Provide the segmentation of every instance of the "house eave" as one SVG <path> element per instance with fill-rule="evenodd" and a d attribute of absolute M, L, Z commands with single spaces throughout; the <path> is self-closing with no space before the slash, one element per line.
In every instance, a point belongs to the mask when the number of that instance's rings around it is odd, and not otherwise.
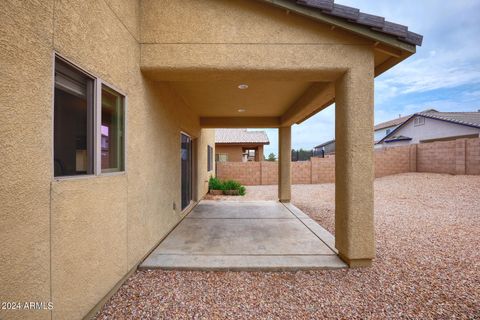
<path fill-rule="evenodd" d="M 269 142 L 215 142 L 215 145 L 226 145 L 224 146 L 241 145 L 256 146 L 263 145 L 268 145 L 271 143 Z"/>
<path fill-rule="evenodd" d="M 399 40 L 391 36 L 372 30 L 368 27 L 349 22 L 344 19 L 335 17 L 325 14 L 318 10 L 300 5 L 288 0 L 258 0 L 281 8 L 313 19 L 360 35 L 375 41 L 383 43 L 410 53 L 409 55 L 416 53 L 416 46 Z"/>

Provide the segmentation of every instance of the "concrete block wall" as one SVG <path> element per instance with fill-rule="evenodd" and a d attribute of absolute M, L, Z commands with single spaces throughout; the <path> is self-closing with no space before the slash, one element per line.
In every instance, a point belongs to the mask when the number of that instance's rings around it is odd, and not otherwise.
<path fill-rule="evenodd" d="M 410 146 L 401 146 L 403 147 L 388 148 L 376 150 L 374 154 L 375 173 L 375 177 L 381 177 L 396 174 L 402 173 L 411 172 L 410 154 Z"/>
<path fill-rule="evenodd" d="M 327 156 L 324 158 L 311 158 L 312 166 L 312 184 L 327 183 L 331 183 L 335 182 L 335 156 Z"/>
<path fill-rule="evenodd" d="M 375 177 L 381 177 L 395 174 L 411 172 L 420 172 L 443 173 L 459 175 L 465 174 L 470 175 L 480 175 L 480 138 L 462 139 L 450 141 L 445 141 L 388 148 L 375 150 Z M 217 176 L 221 179 L 235 179 L 246 185 L 272 185 L 278 183 L 278 163 L 265 161 L 260 163 L 252 162 L 230 162 L 217 164 Z M 324 158 L 313 158 L 309 161 L 292 162 L 292 184 L 308 184 L 331 183 L 335 182 L 335 156 L 328 156 Z"/>
<path fill-rule="evenodd" d="M 466 142 L 466 150 L 465 157 L 466 159 L 465 164 L 466 168 L 465 170 L 467 175 L 480 175 L 480 139 L 467 139 Z"/>
<path fill-rule="evenodd" d="M 217 162 L 217 177 L 224 179 L 232 179 L 238 181 L 242 184 L 247 185 L 261 185 L 261 172 L 260 168 L 261 162 Z"/>
<path fill-rule="evenodd" d="M 445 173 L 452 174 L 456 174 L 456 141 L 443 141 L 439 142 L 421 144 L 417 145 L 417 171 L 420 172 Z"/>
<path fill-rule="evenodd" d="M 297 162 L 292 162 L 291 174 L 292 178 L 292 184 L 311 184 L 312 182 L 312 162 L 310 161 L 299 161 Z"/>
<path fill-rule="evenodd" d="M 459 139 L 461 140 L 456 140 L 455 149 L 455 174 L 458 175 L 464 175 L 466 172 L 466 139 Z"/>
<path fill-rule="evenodd" d="M 261 180 L 263 185 L 273 185 L 278 184 L 278 166 L 277 162 L 264 161 L 260 163 L 261 173 Z"/>

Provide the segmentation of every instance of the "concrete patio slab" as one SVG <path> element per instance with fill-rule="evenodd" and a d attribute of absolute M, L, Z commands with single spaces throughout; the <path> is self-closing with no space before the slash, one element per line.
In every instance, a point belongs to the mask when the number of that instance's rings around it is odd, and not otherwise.
<path fill-rule="evenodd" d="M 201 271 L 205 270 L 212 271 L 291 271 L 307 270 L 348 268 L 336 255 L 316 255 L 310 256 L 306 255 L 286 256 L 247 256 L 243 255 L 237 256 L 231 256 L 215 255 L 211 256 L 201 255 L 156 255 L 146 260 L 139 268 L 144 269 L 185 270 L 192 270 Z"/>
<path fill-rule="evenodd" d="M 337 256 L 332 243 L 333 236 L 306 215 L 300 215 L 301 211 L 290 204 L 286 206 L 282 203 L 270 201 L 246 202 L 216 201 L 202 201 L 192 211 L 162 242 L 139 267 L 143 269 L 156 268 L 186 270 L 294 270 L 328 268 L 343 268 L 347 267 Z"/>
<path fill-rule="evenodd" d="M 221 205 L 219 205 L 219 201 L 209 200 L 203 200 L 197 206 L 194 211 L 187 216 L 187 219 L 198 218 L 208 219 L 215 218 L 236 219 L 240 218 L 245 219 L 251 218 L 256 219 L 295 219 L 291 212 L 284 206 L 280 205 L 274 201 L 252 201 L 246 202 L 232 201 L 223 201 Z"/>

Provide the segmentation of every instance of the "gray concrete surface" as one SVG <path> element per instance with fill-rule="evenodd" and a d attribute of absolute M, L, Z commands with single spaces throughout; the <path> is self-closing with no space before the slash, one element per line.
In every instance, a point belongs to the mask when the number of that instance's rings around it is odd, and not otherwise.
<path fill-rule="evenodd" d="M 328 268 L 343 268 L 347 266 L 336 256 L 333 236 L 293 205 L 270 201 L 241 202 L 231 201 L 215 201 L 203 200 L 192 211 L 163 241 L 140 266 L 141 270 L 153 268 L 187 270 L 294 270 Z"/>

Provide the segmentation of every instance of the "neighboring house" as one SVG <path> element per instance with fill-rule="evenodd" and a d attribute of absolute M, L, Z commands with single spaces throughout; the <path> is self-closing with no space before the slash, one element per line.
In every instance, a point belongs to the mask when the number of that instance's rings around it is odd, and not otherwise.
<path fill-rule="evenodd" d="M 399 116 L 398 118 L 381 123 L 374 126 L 374 142 L 375 144 L 394 130 L 400 125 L 410 118 L 412 115 L 406 116 Z M 314 148 L 314 156 L 320 156 L 335 153 L 335 140 L 331 140 L 319 145 Z M 434 109 L 426 109 L 423 113 L 438 112 Z M 380 146 L 374 145 L 378 148 Z"/>
<path fill-rule="evenodd" d="M 376 146 L 384 147 L 389 146 L 394 146 L 446 140 L 453 140 L 461 138 L 468 138 L 479 137 L 480 131 L 480 110 L 477 112 L 421 112 L 413 114 L 404 122 L 377 143 Z"/>
<path fill-rule="evenodd" d="M 318 156 L 322 157 L 329 154 L 334 154 L 335 152 L 335 140 L 331 140 L 314 147 L 314 156 Z"/>
<path fill-rule="evenodd" d="M 409 116 L 399 116 L 398 118 L 381 123 L 374 126 L 374 141 L 375 143 L 379 141 L 387 135 L 389 134 L 396 128 L 408 119 L 411 115 L 407 115 Z"/>
<path fill-rule="evenodd" d="M 381 123 L 378 124 L 374 126 L 374 139 L 375 143 L 376 143 L 392 132 L 394 130 L 400 125 L 410 118 L 413 115 L 408 115 L 406 116 L 399 116 L 398 118 L 394 119 Z M 428 109 L 424 111 L 421 111 L 425 113 L 434 112 L 438 112 L 434 109 Z"/>
<path fill-rule="evenodd" d="M 215 129 L 215 146 L 216 152 L 215 157 L 216 161 L 223 162 L 236 162 L 259 161 L 264 161 L 264 145 L 269 145 L 269 140 L 265 131 L 250 131 L 246 129 Z"/>
<path fill-rule="evenodd" d="M 340 257 L 352 267 L 369 266 L 375 257 L 373 218 L 373 151 L 362 147 L 362 142 L 371 137 L 362 124 L 373 122 L 374 79 L 414 54 L 423 37 L 387 19 L 329 1 L 252 0 L 178 1 L 63 0 L 23 1 L 1 1 L 0 18 L 0 178 L 0 301 L 53 301 L 55 308 L 34 314 L 32 310 L 0 310 L 0 319 L 89 319 L 103 302 L 208 192 L 208 178 L 214 174 L 214 128 L 279 128 L 278 199 L 283 202 L 291 201 L 291 128 L 335 102 L 336 123 L 339 130 L 336 139 L 343 147 L 338 151 L 336 178 L 335 245 Z"/>

